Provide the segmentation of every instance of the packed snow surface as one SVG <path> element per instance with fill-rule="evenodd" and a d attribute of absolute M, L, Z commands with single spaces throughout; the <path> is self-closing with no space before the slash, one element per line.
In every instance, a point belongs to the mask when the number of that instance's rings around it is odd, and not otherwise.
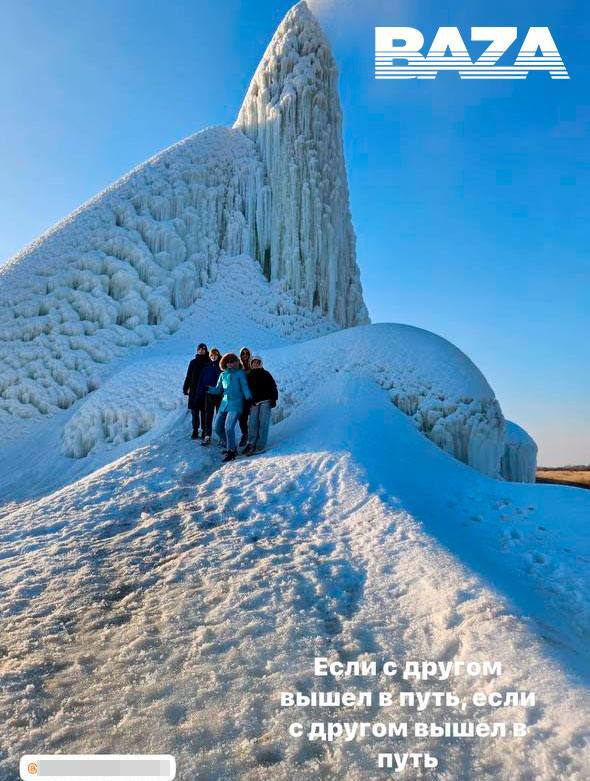
<path fill-rule="evenodd" d="M 179 779 L 311 779 L 326 777 L 358 781 L 389 776 L 375 766 L 383 742 L 375 739 L 327 744 L 288 737 L 288 725 L 295 720 L 424 721 L 461 720 L 523 722 L 529 727 L 526 738 L 447 740 L 441 738 L 396 740 L 395 750 L 431 751 L 441 762 L 436 777 L 449 780 L 580 781 L 587 778 L 589 701 L 582 682 L 587 678 L 589 612 L 587 575 L 589 494 L 574 488 L 509 484 L 482 476 L 428 442 L 371 378 L 336 372 L 271 431 L 271 451 L 221 467 L 218 454 L 187 439 L 190 427 L 183 411 L 154 440 L 83 479 L 37 499 L 7 506 L 1 518 L 1 550 L 3 687 L 0 691 L 3 739 L 0 779 L 13 779 L 19 755 L 29 751 L 81 753 L 170 752 L 177 757 Z M 417 714 L 395 707 L 346 710 L 280 709 L 280 691 L 319 689 L 399 691 L 402 682 L 390 679 L 327 681 L 313 678 L 313 656 L 344 660 L 499 660 L 504 667 L 501 679 L 405 684 L 410 690 L 451 689 L 468 698 L 474 691 L 535 691 L 536 706 L 474 707 L 449 713 L 431 706 Z"/>

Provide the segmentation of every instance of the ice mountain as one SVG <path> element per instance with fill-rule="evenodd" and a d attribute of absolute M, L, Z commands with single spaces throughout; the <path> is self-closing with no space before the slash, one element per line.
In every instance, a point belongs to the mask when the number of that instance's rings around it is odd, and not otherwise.
<path fill-rule="evenodd" d="M 79 209 L 0 269 L 0 362 L 0 420 L 11 430 L 10 419 L 25 419 L 68 407 L 99 385 L 102 367 L 128 348 L 139 347 L 176 331 L 203 286 L 214 278 L 219 257 L 246 254 L 258 261 L 267 279 L 280 284 L 296 305 L 320 314 L 336 326 L 346 327 L 369 322 L 359 280 L 343 156 L 336 68 L 325 37 L 303 2 L 286 16 L 258 68 L 234 129 L 214 128 L 200 132 L 152 158 Z"/>
<path fill-rule="evenodd" d="M 376 739 L 324 742 L 289 737 L 289 723 L 317 721 L 482 723 L 482 738 L 397 737 L 394 751 L 429 752 L 440 760 L 435 776 L 446 781 L 581 781 L 588 776 L 590 586 L 589 491 L 534 484 L 536 444 L 520 427 L 505 420 L 493 389 L 474 363 L 453 344 L 428 331 L 400 324 L 369 325 L 361 294 L 347 194 L 334 63 L 321 29 L 303 2 L 288 13 L 263 57 L 233 128 L 209 128 L 159 153 L 64 220 L 0 269 L 0 718 L 0 781 L 13 781 L 22 753 L 173 753 L 180 781 L 311 781 L 318 778 L 358 781 L 380 776 L 376 756 L 392 744 Z M 246 344 L 261 354 L 281 388 L 267 453 L 221 466 L 219 451 L 192 442 L 182 383 L 187 362 L 202 339 L 224 351 Z M 316 654 L 333 660 L 501 662 L 502 677 L 402 682 L 364 678 L 320 681 L 312 675 Z M 419 713 L 394 703 L 352 709 L 280 708 L 281 691 L 398 691 L 400 686 L 422 693 L 454 690 L 463 702 L 460 711 L 430 700 Z M 536 705 L 527 708 L 512 697 L 500 707 L 482 707 L 472 699 L 475 692 L 536 692 Z M 491 738 L 486 724 L 526 724 L 525 737 Z M 408 766 L 407 779 L 431 777 Z"/>
<path fill-rule="evenodd" d="M 197 322 L 211 322 L 211 284 L 231 307 L 226 291 L 235 291 L 246 260 L 236 269 L 235 258 L 250 258 L 255 264 L 240 283 L 240 292 L 266 278 L 267 292 L 258 296 L 255 318 L 268 317 L 269 326 L 291 342 L 339 328 L 368 324 L 356 261 L 343 152 L 336 66 L 323 31 L 303 1 L 289 11 L 270 43 L 254 76 L 233 128 L 209 128 L 161 152 L 87 203 L 0 269 L 0 419 L 4 443 L 35 431 L 40 417 L 71 410 L 75 421 L 85 421 L 91 408 L 94 426 L 78 432 L 69 419 L 59 449 L 70 457 L 85 457 L 103 442 L 115 444 L 144 435 L 158 425 L 162 411 L 175 409 L 179 402 L 174 393 L 155 401 L 144 391 L 133 412 L 116 404 L 98 413 L 95 400 L 81 410 L 82 399 L 102 386 L 130 356 L 147 356 L 150 345 L 166 343 L 168 352 L 178 351 Z M 383 355 L 375 379 L 386 383 L 392 402 L 413 418 L 418 429 L 449 453 L 488 475 L 529 480 L 534 473 L 534 449 L 520 447 L 517 470 L 509 452 L 503 415 L 489 385 L 464 355 L 458 363 L 469 367 L 475 381 L 447 383 L 455 365 L 442 339 L 426 365 L 415 366 L 404 357 Z M 106 398 L 109 392 L 102 390 L 94 399 Z"/>

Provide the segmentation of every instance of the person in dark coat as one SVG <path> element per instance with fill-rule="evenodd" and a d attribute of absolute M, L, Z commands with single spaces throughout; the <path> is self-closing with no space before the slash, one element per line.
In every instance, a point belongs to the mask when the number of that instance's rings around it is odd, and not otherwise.
<path fill-rule="evenodd" d="M 245 402 L 244 407 L 239 420 L 239 425 L 241 433 L 241 437 L 239 443 L 239 447 L 243 447 L 248 442 L 248 421 L 250 409 L 250 402 Z M 247 376 L 250 372 L 250 368 L 251 353 L 250 349 L 246 347 L 242 347 L 239 354 L 241 367 Z"/>
<path fill-rule="evenodd" d="M 252 356 L 250 364 L 250 371 L 247 377 L 248 383 L 252 396 L 248 425 L 248 443 L 243 453 L 250 456 L 256 452 L 264 452 L 266 448 L 271 414 L 271 409 L 275 407 L 278 399 L 278 391 L 275 380 L 267 370 L 263 368 L 261 356 Z"/>
<path fill-rule="evenodd" d="M 197 393 L 197 397 L 199 404 L 204 398 L 205 418 L 202 445 L 205 446 L 210 445 L 212 432 L 212 426 L 214 415 L 218 410 L 222 399 L 221 395 L 212 395 L 207 391 L 208 386 L 216 386 L 219 376 L 221 372 L 220 365 L 221 354 L 217 348 L 212 347 L 209 354 L 210 362 L 204 366 L 198 381 Z"/>
<path fill-rule="evenodd" d="M 199 426 L 201 423 L 201 430 L 204 430 L 205 417 L 204 402 L 200 406 L 197 397 L 197 391 L 199 379 L 202 370 L 209 362 L 209 356 L 206 344 L 200 343 L 197 348 L 195 357 L 190 361 L 183 387 L 183 393 L 188 396 L 188 407 L 191 411 L 192 415 L 192 439 L 198 439 L 199 435 Z"/>

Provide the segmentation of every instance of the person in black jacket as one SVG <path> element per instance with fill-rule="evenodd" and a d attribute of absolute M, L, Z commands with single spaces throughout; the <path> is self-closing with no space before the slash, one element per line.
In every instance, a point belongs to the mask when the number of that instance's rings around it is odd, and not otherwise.
<path fill-rule="evenodd" d="M 217 348 L 212 347 L 209 354 L 210 359 L 209 363 L 205 365 L 200 375 L 197 388 L 197 397 L 199 404 L 204 398 L 205 418 L 205 422 L 203 432 L 203 441 L 200 443 L 204 446 L 210 445 L 211 440 L 213 416 L 218 410 L 222 399 L 222 395 L 214 395 L 207 392 L 208 386 L 216 386 L 221 371 L 220 366 L 221 353 Z"/>
<path fill-rule="evenodd" d="M 205 415 L 204 400 L 200 404 L 197 397 L 197 393 L 199 378 L 202 370 L 209 362 L 209 356 L 206 344 L 200 343 L 197 348 L 195 357 L 190 361 L 183 387 L 183 393 L 188 396 L 188 407 L 191 411 L 192 415 L 192 439 L 198 439 L 199 435 L 199 424 L 201 424 L 201 431 L 205 430 Z"/>
<path fill-rule="evenodd" d="M 251 406 L 249 401 L 246 401 L 242 412 L 239 419 L 239 423 L 241 434 L 241 438 L 239 442 L 239 447 L 242 447 L 248 443 L 248 423 L 250 408 Z M 251 352 L 249 348 L 244 346 L 241 349 L 239 354 L 241 367 L 248 376 L 251 368 L 250 364 L 251 360 Z"/>
<path fill-rule="evenodd" d="M 252 405 L 250 409 L 248 424 L 248 443 L 243 452 L 247 455 L 251 455 L 257 452 L 264 452 L 266 448 L 271 414 L 271 409 L 275 407 L 278 399 L 278 390 L 274 378 L 262 365 L 262 358 L 258 356 L 253 356 L 250 362 L 250 370 L 247 376 L 249 388 L 252 394 Z"/>

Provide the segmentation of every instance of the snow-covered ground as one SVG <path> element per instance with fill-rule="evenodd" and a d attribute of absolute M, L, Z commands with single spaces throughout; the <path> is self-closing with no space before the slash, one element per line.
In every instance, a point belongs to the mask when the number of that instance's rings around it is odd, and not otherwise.
<path fill-rule="evenodd" d="M 0 450 L 1 715 L 3 728 L 0 780 L 12 780 L 19 755 L 30 751 L 84 753 L 172 752 L 178 759 L 179 779 L 360 779 L 387 777 L 375 765 L 383 741 L 321 743 L 288 737 L 293 712 L 279 707 L 280 691 L 314 688 L 313 656 L 341 659 L 500 660 L 505 668 L 498 689 L 535 691 L 536 707 L 468 708 L 460 718 L 528 723 L 527 738 L 400 741 L 395 750 L 426 750 L 439 757 L 438 779 L 584 779 L 589 756 L 583 749 L 590 706 L 587 698 L 589 609 L 587 572 L 590 493 L 570 488 L 516 484 L 490 478 L 455 458 L 501 457 L 504 440 L 498 436 L 500 411 L 490 386 L 469 359 L 449 343 L 421 329 L 387 324 L 335 331 L 329 321 L 297 307 L 281 287 L 267 281 L 254 261 L 241 255 L 218 260 L 213 281 L 205 285 L 175 334 L 123 355 L 108 365 L 101 386 L 68 409 L 36 421 L 33 430 Z M 219 451 L 193 443 L 181 385 L 188 359 L 201 338 L 227 351 L 248 343 L 277 378 L 281 393 L 268 454 L 221 467 Z M 398 720 L 399 708 L 354 710 L 354 720 Z M 411 715 L 425 722 L 442 720 L 439 708 Z M 453 690 L 467 695 L 473 681 L 455 681 Z M 307 722 L 328 716 L 309 710 L 298 715 Z M 364 679 L 337 688 L 368 688 Z M 351 719 L 350 712 L 332 712 L 331 719 Z"/>
<path fill-rule="evenodd" d="M 0 778 L 12 779 L 17 757 L 24 752 L 171 752 L 177 756 L 180 779 L 385 778 L 375 763 L 381 741 L 325 744 L 287 737 L 293 713 L 278 706 L 281 690 L 314 688 L 313 655 L 342 659 L 500 660 L 506 672 L 496 685 L 501 692 L 524 689 L 537 692 L 535 708 L 470 709 L 462 717 L 526 722 L 530 729 L 526 739 L 408 740 L 405 748 L 431 750 L 441 761 L 438 779 L 585 779 L 590 758 L 584 746 L 590 708 L 583 684 L 588 672 L 588 593 L 583 564 L 588 561 L 588 492 L 569 488 L 509 484 L 482 476 L 430 443 L 374 382 L 342 372 L 333 376 L 272 430 L 272 451 L 222 467 L 216 450 L 206 450 L 189 440 L 187 415 L 180 410 L 158 438 L 85 478 L 44 497 L 7 509 L 1 519 L 2 646 L 4 679 L 1 694 L 4 750 Z M 396 709 L 354 711 L 354 719 L 399 719 Z M 435 708 L 419 714 L 421 721 L 441 720 Z M 473 684 L 461 682 L 454 687 L 461 694 Z M 318 713 L 305 712 L 305 721 L 318 719 Z"/>
<path fill-rule="evenodd" d="M 373 739 L 325 744 L 287 736 L 294 713 L 279 706 L 280 691 L 316 688 L 312 658 L 502 662 L 504 675 L 479 687 L 536 692 L 535 706 L 474 707 L 443 717 L 433 705 L 416 715 L 396 708 L 299 714 L 301 719 L 525 722 L 530 730 L 525 738 L 397 740 L 394 751 L 430 751 L 441 763 L 434 774 L 406 770 L 405 778 L 434 777 L 450 781 L 581 781 L 588 777 L 589 534 L 590 491 L 512 482 L 533 480 L 537 445 L 516 424 L 506 423 L 491 386 L 467 356 L 435 334 L 405 325 L 368 325 L 356 261 L 342 151 L 335 65 L 326 40 L 303 2 L 286 16 L 255 75 L 234 128 L 210 128 L 157 155 L 57 226 L 0 271 L 0 781 L 13 781 L 21 753 L 173 753 L 181 781 L 239 781 L 329 778 L 356 781 L 391 777 L 376 767 L 377 753 L 392 748 Z M 181 387 L 187 363 L 202 340 L 224 352 L 248 345 L 277 378 L 280 392 L 267 454 L 221 466 L 219 452 L 189 440 L 190 424 Z M 459 679 L 451 687 L 465 697 L 475 682 Z M 365 679 L 324 687 L 368 688 Z M 400 686 L 389 680 L 373 682 L 373 689 Z"/>
<path fill-rule="evenodd" d="M 1 716 L 3 728 L 0 780 L 12 780 L 20 753 L 171 752 L 178 758 L 179 779 L 385 778 L 375 765 L 382 741 L 325 744 L 287 736 L 293 713 L 278 706 L 281 690 L 313 688 L 313 657 L 501 661 L 505 669 L 499 691 L 533 690 L 539 703 L 533 708 L 470 709 L 461 718 L 526 722 L 531 728 L 526 739 L 406 740 L 395 749 L 430 750 L 442 762 L 437 777 L 445 779 L 583 779 L 589 758 L 583 747 L 590 706 L 587 699 L 589 607 L 587 573 L 590 493 L 570 488 L 514 484 L 484 476 L 486 457 L 502 457 L 501 414 L 490 386 L 469 359 L 449 343 L 421 329 L 386 324 L 336 331 L 328 320 L 297 307 L 281 287 L 266 280 L 254 260 L 243 256 L 218 259 L 214 280 L 205 285 L 175 334 L 120 356 L 107 366 L 100 387 L 67 409 L 34 422 L 34 429 L 0 449 Z M 181 385 L 188 359 L 201 338 L 227 351 L 248 343 L 277 378 L 281 393 L 268 454 L 221 467 L 219 452 L 193 443 Z M 397 719 L 401 713 L 374 707 L 354 719 Z M 421 721 L 441 720 L 435 708 L 418 714 Z M 466 693 L 472 682 L 457 682 L 454 689 Z"/>

